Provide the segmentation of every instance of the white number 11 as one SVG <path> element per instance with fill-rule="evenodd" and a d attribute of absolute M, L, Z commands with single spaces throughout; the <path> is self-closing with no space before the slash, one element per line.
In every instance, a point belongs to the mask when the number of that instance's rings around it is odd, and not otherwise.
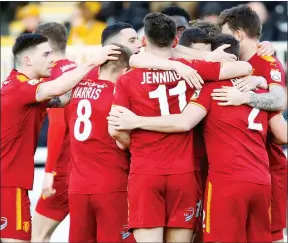
<path fill-rule="evenodd" d="M 168 100 L 166 92 L 166 85 L 160 84 L 157 89 L 153 91 L 149 92 L 149 98 L 153 99 L 154 98 L 158 98 L 160 108 L 161 116 L 168 115 L 170 114 Z M 178 86 L 173 87 L 175 88 L 169 89 L 169 96 L 171 96 L 178 95 L 179 107 L 180 111 L 182 111 L 185 107 L 187 104 L 186 97 L 186 93 L 185 93 L 187 89 L 185 81 L 179 81 L 177 85 Z"/>

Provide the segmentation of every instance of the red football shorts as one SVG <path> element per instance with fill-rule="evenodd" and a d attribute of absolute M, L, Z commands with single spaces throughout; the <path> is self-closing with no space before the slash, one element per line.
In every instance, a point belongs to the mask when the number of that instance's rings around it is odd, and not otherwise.
<path fill-rule="evenodd" d="M 69 238 L 69 242 L 135 242 L 134 238 L 132 233 L 128 232 L 127 222 L 128 215 L 127 192 L 116 192 L 114 193 L 102 193 L 89 195 L 83 194 L 69 194 L 70 223 Z"/>
<path fill-rule="evenodd" d="M 31 241 L 31 222 L 30 205 L 30 201 L 28 195 L 28 191 L 20 188 L 12 187 L 2 187 L 1 190 L 1 238 L 7 238 L 20 240 L 25 241 Z"/>
<path fill-rule="evenodd" d="M 55 174 L 57 175 L 54 178 L 54 182 L 53 187 L 56 191 L 55 195 L 51 197 L 47 198 L 40 197 L 37 203 L 36 208 L 36 212 L 44 216 L 54 220 L 60 222 L 65 219 L 69 212 L 68 197 L 68 186 L 66 182 L 67 178 L 66 174 L 62 175 Z"/>
<path fill-rule="evenodd" d="M 286 202 L 287 194 L 287 166 L 286 164 L 276 169 L 271 168 L 271 175 L 272 195 L 271 208 L 272 222 L 271 226 L 272 232 L 272 236 L 273 240 L 275 239 L 279 240 L 283 239 L 283 229 L 286 228 L 286 206 L 287 200 Z M 279 234 L 279 231 L 282 232 L 282 239 Z"/>
<path fill-rule="evenodd" d="M 197 193 L 197 187 L 194 172 L 190 173 L 186 173 L 169 175 L 151 175 L 129 174 L 128 189 L 129 216 L 128 229 L 138 228 L 170 227 L 193 229 L 195 225 Z"/>
<path fill-rule="evenodd" d="M 267 185 L 262 185 L 246 182 L 221 181 L 219 175 L 218 177 L 208 176 L 205 195 L 204 216 L 204 242 L 271 242 L 271 209 L 270 205 L 271 199 L 271 186 Z"/>

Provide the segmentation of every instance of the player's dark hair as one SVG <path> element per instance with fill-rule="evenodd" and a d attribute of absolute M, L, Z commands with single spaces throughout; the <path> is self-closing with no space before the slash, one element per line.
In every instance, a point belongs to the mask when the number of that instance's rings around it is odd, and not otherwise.
<path fill-rule="evenodd" d="M 121 48 L 118 50 L 122 53 L 117 55 L 112 55 L 110 56 L 115 56 L 119 58 L 118 60 L 109 60 L 105 62 L 105 63 L 101 66 L 105 68 L 113 66 L 116 70 L 117 69 L 129 68 L 129 60 L 132 54 L 133 54 L 132 52 L 129 48 L 119 44 L 115 43 L 110 43 Z"/>
<path fill-rule="evenodd" d="M 163 47 L 167 47 L 172 46 L 173 43 L 176 36 L 176 25 L 175 21 L 165 14 L 154 12 L 155 13 L 150 13 L 146 15 L 143 22 L 144 22 L 144 31 L 145 35 L 149 40 L 152 43 L 158 47 L 162 48 Z"/>
<path fill-rule="evenodd" d="M 163 14 L 170 16 L 181 16 L 185 18 L 187 22 L 189 22 L 191 18 L 190 17 L 189 13 L 184 9 L 178 6 L 167 6 L 169 7 L 165 7 L 161 12 Z"/>
<path fill-rule="evenodd" d="M 108 26 L 103 30 L 101 38 L 101 43 L 103 47 L 107 42 L 110 39 L 118 34 L 121 30 L 130 28 L 133 29 L 133 26 L 131 24 L 122 22 L 118 22 Z"/>
<path fill-rule="evenodd" d="M 224 51 L 228 53 L 233 54 L 238 57 L 239 57 L 240 51 L 240 46 L 239 41 L 234 38 L 233 36 L 224 34 L 217 35 L 219 36 L 214 37 L 211 43 L 211 47 L 212 51 L 213 51 L 219 47 L 225 44 L 230 44 L 230 47 L 226 48 Z"/>
<path fill-rule="evenodd" d="M 230 29 L 234 30 L 232 31 L 242 30 L 251 38 L 255 38 L 259 39 L 260 35 L 261 35 L 262 25 L 259 17 L 256 12 L 251 9 L 248 5 L 239 5 L 223 11 L 222 11 L 219 17 L 219 26 L 221 27 L 227 23 Z"/>
<path fill-rule="evenodd" d="M 191 26 L 191 27 L 195 28 L 199 28 L 200 29 L 204 32 L 210 37 L 213 37 L 218 35 L 222 33 L 221 32 L 220 28 L 216 25 L 210 22 L 202 21 L 198 21 Z"/>
<path fill-rule="evenodd" d="M 31 48 L 33 48 L 43 43 L 48 42 L 48 41 L 47 37 L 44 36 L 39 34 L 31 33 L 27 33 L 29 34 L 24 34 L 19 36 L 16 40 L 12 48 L 12 52 L 17 63 L 18 55 Z"/>
<path fill-rule="evenodd" d="M 211 42 L 211 38 L 204 32 L 199 28 L 192 28 L 184 30 L 180 38 L 179 43 L 179 44 L 184 46 L 189 47 L 194 43 L 199 43 L 210 44 Z"/>
<path fill-rule="evenodd" d="M 64 25 L 54 22 L 50 22 L 48 23 L 44 23 L 37 26 L 34 32 L 34 33 L 43 35 L 47 37 L 50 45 L 53 51 L 56 52 L 60 52 L 65 53 L 67 44 L 68 33 L 67 30 Z"/>

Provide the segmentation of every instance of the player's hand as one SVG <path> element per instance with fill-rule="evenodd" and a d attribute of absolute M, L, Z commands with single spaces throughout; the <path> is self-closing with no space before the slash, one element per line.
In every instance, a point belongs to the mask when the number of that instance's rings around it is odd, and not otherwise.
<path fill-rule="evenodd" d="M 237 61 L 237 57 L 235 55 L 228 53 L 224 51 L 226 48 L 230 47 L 230 44 L 225 44 L 221 46 L 217 48 L 217 49 L 212 52 L 211 51 L 210 57 L 211 61 L 220 62 L 226 62 Z"/>
<path fill-rule="evenodd" d="M 239 79 L 234 83 L 235 85 L 239 90 L 239 91 L 244 92 L 252 91 L 253 90 L 260 86 L 263 88 L 265 86 L 261 83 L 267 80 L 266 79 L 262 77 L 256 76 L 247 76 Z M 267 85 L 267 82 L 266 83 Z"/>
<path fill-rule="evenodd" d="M 51 196 L 55 195 L 56 191 L 53 187 L 54 179 L 54 174 L 52 173 L 45 173 L 44 182 L 43 181 L 42 191 L 42 195 L 43 199 L 47 198 Z"/>
<path fill-rule="evenodd" d="M 109 114 L 109 117 L 107 117 L 108 123 L 110 125 L 116 130 L 131 130 L 137 128 L 139 122 L 138 117 L 137 115 L 128 109 L 124 107 L 118 106 L 112 108 Z"/>
<path fill-rule="evenodd" d="M 96 52 L 94 56 L 93 56 L 89 62 L 90 64 L 99 65 L 103 64 L 104 63 L 109 60 L 116 60 L 120 59 L 116 56 L 114 55 L 118 55 L 122 53 L 118 50 L 121 48 L 115 45 L 108 45 L 103 47 L 102 47 L 97 50 L 97 54 Z"/>
<path fill-rule="evenodd" d="M 263 41 L 258 44 L 257 55 L 260 56 L 270 56 L 275 54 L 275 50 L 271 42 L 267 41 Z"/>
<path fill-rule="evenodd" d="M 175 70 L 179 76 L 180 76 L 188 83 L 191 88 L 201 89 L 202 88 L 202 84 L 205 82 L 203 80 L 196 70 L 190 67 L 189 66 L 177 61 L 175 61 L 175 66 L 174 64 Z"/>
<path fill-rule="evenodd" d="M 214 89 L 212 94 L 211 95 L 213 100 L 220 101 L 222 102 L 218 102 L 218 105 L 223 106 L 238 106 L 246 103 L 247 97 L 247 93 L 243 93 L 236 88 L 237 87 L 232 87 L 222 86 L 222 88 L 220 89 Z"/>

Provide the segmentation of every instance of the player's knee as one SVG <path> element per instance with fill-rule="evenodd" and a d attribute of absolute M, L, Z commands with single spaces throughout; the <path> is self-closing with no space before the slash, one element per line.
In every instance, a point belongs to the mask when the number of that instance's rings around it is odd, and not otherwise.
<path fill-rule="evenodd" d="M 136 241 L 136 242 L 140 243 L 141 242 L 157 242 L 162 243 L 163 241 L 163 235 L 164 231 L 163 227 L 156 227 L 158 228 L 140 229 L 134 229 L 133 232 L 134 237 Z"/>
<path fill-rule="evenodd" d="M 176 242 L 174 243 L 181 242 L 192 242 L 193 236 L 193 231 L 192 229 L 188 229 L 172 228 L 168 228 L 166 231 L 166 242 L 169 243 Z"/>

